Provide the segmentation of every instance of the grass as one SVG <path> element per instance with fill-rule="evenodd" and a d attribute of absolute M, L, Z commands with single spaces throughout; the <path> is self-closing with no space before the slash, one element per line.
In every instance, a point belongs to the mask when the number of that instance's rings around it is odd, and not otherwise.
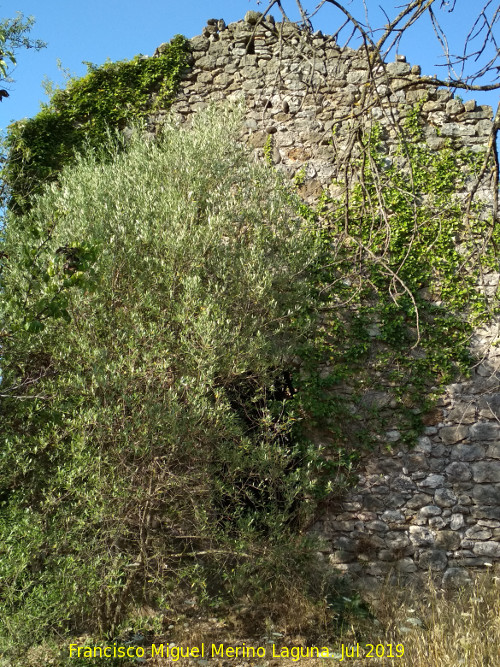
<path fill-rule="evenodd" d="M 327 623 L 314 629 L 315 641 L 311 642 L 307 636 L 307 626 L 312 629 L 303 616 L 320 621 L 317 609 L 316 616 L 302 605 L 297 605 L 295 618 L 291 607 L 285 624 L 269 624 L 267 629 L 260 628 L 259 636 L 251 637 L 240 633 L 245 629 L 234 619 L 211 619 L 211 623 L 196 621 L 184 625 L 176 643 L 185 646 L 197 646 L 223 642 L 228 646 L 266 646 L 266 658 L 226 658 L 226 665 L 240 665 L 290 667 L 297 664 L 310 667 L 328 664 L 342 664 L 357 667 L 373 665 L 407 667 L 496 667 L 500 661 L 500 569 L 478 573 L 471 587 L 452 592 L 436 587 L 430 579 L 422 590 L 413 593 L 406 587 L 397 588 L 388 584 L 383 586 L 371 603 L 373 618 L 359 618 L 353 607 L 350 617 L 344 616 L 344 625 L 334 634 L 328 632 Z M 277 647 L 328 645 L 332 659 L 273 657 L 270 641 L 275 641 Z M 147 663 L 156 667 L 200 664 L 196 661 L 156 659 Z M 383 646 L 386 658 L 366 658 L 368 644 Z M 360 647 L 360 659 L 345 657 L 340 661 L 343 652 L 349 652 L 358 642 Z M 396 646 L 404 645 L 404 655 L 399 658 L 396 654 Z M 223 661 L 216 659 L 208 661 L 208 665 L 222 665 Z M 391 643 L 394 658 L 387 657 Z M 302 623 L 303 633 L 297 631 Z"/>
<path fill-rule="evenodd" d="M 270 609 L 252 609 L 243 605 L 230 613 L 222 608 L 214 608 L 211 615 L 203 615 L 197 605 L 179 609 L 171 615 L 162 635 L 148 638 L 145 646 L 164 644 L 165 656 L 130 662 L 122 660 L 112 663 L 97 659 L 93 661 L 76 660 L 70 663 L 60 659 L 65 651 L 42 646 L 32 652 L 25 667 L 80 665 L 132 665 L 143 664 L 153 667 L 208 665 L 215 667 L 223 665 L 238 667 L 292 667 L 297 664 L 306 667 L 342 664 L 352 667 L 387 666 L 412 667 L 496 667 L 499 663 L 500 631 L 500 567 L 476 574 L 472 586 L 456 591 L 446 591 L 438 587 L 429 579 L 420 591 L 413 591 L 407 587 L 385 584 L 369 602 L 372 614 L 361 613 L 366 607 L 344 598 L 344 611 L 328 618 L 326 604 L 313 605 L 298 597 L 295 606 L 286 594 L 287 603 L 272 622 L 269 617 Z M 218 646 L 222 643 L 227 647 L 265 647 L 265 657 L 239 655 L 210 658 L 211 644 Z M 205 659 L 166 658 L 166 648 L 170 643 L 182 648 L 205 646 Z M 292 656 L 291 647 L 328 646 L 331 658 L 311 658 Z M 370 643 L 381 652 L 383 647 L 385 657 L 367 657 Z M 359 644 L 359 658 L 349 657 L 353 647 Z M 282 646 L 289 649 L 289 657 L 281 655 Z M 79 644 L 93 644 L 89 639 L 81 638 Z M 403 657 L 398 657 L 402 645 L 404 649 Z M 394 657 L 387 657 L 392 650 Z"/>

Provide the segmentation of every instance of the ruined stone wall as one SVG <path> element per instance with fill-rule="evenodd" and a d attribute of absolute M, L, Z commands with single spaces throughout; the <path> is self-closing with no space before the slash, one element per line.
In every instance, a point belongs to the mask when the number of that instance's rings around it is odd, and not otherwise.
<path fill-rule="evenodd" d="M 314 527 L 325 540 L 324 558 L 369 588 L 386 575 L 414 578 L 429 569 L 443 575 L 444 583 L 453 586 L 468 581 L 468 569 L 500 560 L 500 356 L 498 323 L 477 331 L 473 349 L 481 359 L 469 380 L 450 386 L 431 415 L 426 416 L 427 425 L 413 450 L 397 444 L 400 437 L 397 427 L 388 430 L 379 450 L 368 454 L 359 468 L 359 483 L 347 493 L 340 510 L 323 515 Z M 247 20 L 227 25 L 222 21 L 210 20 L 202 35 L 192 39 L 192 66 L 183 81 L 172 111 L 182 122 L 211 102 L 242 99 L 246 109 L 243 138 L 261 159 L 267 141 L 274 164 L 292 178 L 298 171 L 304 175 L 301 194 L 311 202 L 325 188 L 335 194 L 332 180 L 336 177 L 340 157 L 347 146 L 353 121 L 368 74 L 365 54 L 351 49 L 340 49 L 329 35 L 300 33 L 292 24 L 277 24 L 268 19 L 256 27 L 256 12 L 249 12 Z M 386 127 L 387 160 L 392 160 L 397 131 L 395 122 L 425 96 L 422 111 L 426 141 L 431 149 L 440 150 L 446 138 L 477 151 L 485 148 L 492 131 L 492 108 L 456 99 L 449 90 L 420 84 L 420 68 L 398 55 L 396 62 L 378 65 L 378 98 L 366 116 Z M 390 409 L 391 393 L 380 391 L 367 396 L 375 408 Z M 493 295 L 499 282 L 497 272 L 484 277 L 484 290 Z M 163 122 L 164 111 L 151 118 L 152 130 Z M 484 189 L 481 196 L 486 200 L 490 194 Z"/>

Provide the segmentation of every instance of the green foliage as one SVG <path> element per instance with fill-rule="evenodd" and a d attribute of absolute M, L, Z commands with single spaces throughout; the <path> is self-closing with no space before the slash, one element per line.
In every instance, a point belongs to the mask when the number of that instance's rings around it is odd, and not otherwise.
<path fill-rule="evenodd" d="M 0 580 L 0 649 L 12 659 L 31 643 L 88 631 L 118 637 L 131 608 L 146 604 L 162 613 L 187 589 L 201 601 L 276 591 L 277 576 L 300 578 L 307 550 L 292 530 L 309 519 L 322 464 L 322 454 L 293 435 L 304 413 L 281 386 L 281 374 L 293 352 L 315 333 L 313 293 L 304 268 L 316 255 L 316 239 L 297 214 L 298 205 L 269 168 L 253 165 L 232 138 L 238 119 L 219 111 L 198 117 L 191 132 L 168 126 L 157 142 L 145 141 L 139 132 L 127 148 L 108 146 L 106 161 L 96 150 L 60 172 L 58 184 L 49 185 L 26 216 L 9 215 L 3 234 L 2 307 L 2 444 L 0 458 Z"/>
<path fill-rule="evenodd" d="M 480 173 L 485 155 L 448 145 L 438 152 L 427 148 L 420 122 L 420 105 L 416 105 L 406 117 L 398 150 L 388 160 L 382 128 L 375 126 L 362 139 L 359 158 L 351 161 L 349 167 L 350 181 L 346 185 L 348 194 L 335 199 L 324 195 L 311 215 L 322 228 L 324 251 L 316 265 L 316 280 L 323 298 L 324 326 L 319 332 L 314 350 L 328 365 L 329 372 L 315 398 L 315 408 L 334 415 L 330 423 L 345 454 L 348 441 L 358 447 L 377 441 L 385 429 L 397 427 L 405 440 L 411 442 L 419 432 L 419 416 L 433 400 L 429 387 L 443 386 L 470 367 L 468 344 L 473 327 L 491 316 L 493 305 L 477 287 L 481 276 L 495 265 L 500 230 L 494 228 L 485 203 L 475 202 L 467 221 L 463 202 L 467 184 Z M 361 399 L 368 390 L 389 391 L 393 398 L 392 408 L 371 410 Z M 318 375 L 312 370 L 308 382 L 318 384 Z M 342 391 L 346 385 L 352 390 L 346 394 Z"/>
<path fill-rule="evenodd" d="M 35 21 L 33 17 L 27 17 L 26 19 L 20 11 L 15 18 L 3 19 L 0 23 L 0 77 L 6 79 L 9 74 L 9 62 L 11 66 L 16 66 L 16 61 L 15 52 L 21 48 L 34 48 L 38 50 L 45 47 L 47 45 L 40 40 L 33 40 L 29 38 L 27 34 L 31 31 Z"/>
<path fill-rule="evenodd" d="M 123 129 L 127 124 L 136 123 L 158 108 L 167 108 L 173 99 L 180 76 L 186 66 L 187 56 L 187 40 L 178 34 L 158 57 L 150 58 L 138 56 L 131 60 L 105 64 L 99 67 L 89 63 L 87 76 L 70 80 L 66 89 L 55 91 L 49 103 L 33 118 L 16 122 L 10 126 L 6 140 L 8 156 L 2 175 L 9 188 L 9 207 L 18 212 L 29 210 L 33 196 L 41 191 L 43 184 L 56 179 L 63 166 L 72 162 L 77 153 L 88 147 L 99 147 L 106 141 L 109 128 Z"/>

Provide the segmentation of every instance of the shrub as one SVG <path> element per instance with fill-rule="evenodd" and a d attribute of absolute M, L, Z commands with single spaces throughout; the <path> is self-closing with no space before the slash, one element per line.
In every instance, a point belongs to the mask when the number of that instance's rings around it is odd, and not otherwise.
<path fill-rule="evenodd" d="M 288 358 L 315 327 L 312 289 L 305 272 L 316 253 L 315 236 L 297 214 L 297 203 L 270 168 L 254 165 L 233 137 L 239 122 L 237 113 L 214 111 L 199 116 L 189 131 L 168 125 L 157 142 L 146 142 L 138 132 L 125 150 L 109 142 L 106 161 L 95 149 L 62 171 L 58 184 L 49 185 L 26 216 L 9 216 L 3 233 L 2 384 L 3 439 L 0 462 L 0 601 L 2 650 L 18 651 L 55 633 L 90 632 L 113 635 L 133 605 L 147 604 L 166 610 L 185 583 L 203 600 L 214 596 L 254 594 L 260 580 L 272 591 L 278 569 L 273 553 L 281 555 L 284 576 L 305 551 L 291 530 L 306 519 L 321 460 L 311 447 L 293 435 L 301 414 L 279 383 Z M 294 539 L 296 557 L 284 545 Z"/>

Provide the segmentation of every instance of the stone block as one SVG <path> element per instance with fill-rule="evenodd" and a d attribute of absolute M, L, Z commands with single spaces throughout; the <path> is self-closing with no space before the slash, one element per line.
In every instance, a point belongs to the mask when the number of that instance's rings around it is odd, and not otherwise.
<path fill-rule="evenodd" d="M 454 531 L 450 530 L 443 530 L 436 533 L 435 545 L 446 551 L 453 551 L 457 550 L 460 546 L 461 540 L 460 534 Z"/>
<path fill-rule="evenodd" d="M 500 440 L 500 425 L 495 423 L 483 422 L 479 422 L 470 427 L 469 434 L 470 439 L 474 441 Z"/>
<path fill-rule="evenodd" d="M 500 482 L 500 461 L 483 461 L 472 464 L 473 474 L 473 478 L 475 482 Z"/>
<path fill-rule="evenodd" d="M 500 520 L 500 506 L 481 506 L 477 507 L 473 507 L 471 510 L 471 516 L 477 519 L 490 520 Z"/>
<path fill-rule="evenodd" d="M 479 542 L 475 544 L 473 549 L 474 553 L 480 556 L 484 556 L 492 558 L 500 558 L 500 543 L 491 541 L 489 542 Z"/>
<path fill-rule="evenodd" d="M 455 530 L 459 530 L 461 528 L 465 525 L 465 522 L 463 514 L 458 513 L 454 513 L 451 515 L 450 524 L 450 528 L 455 531 Z"/>
<path fill-rule="evenodd" d="M 479 404 L 479 416 L 488 419 L 492 419 L 498 417 L 500 420 L 500 393 L 495 393 L 488 396 L 484 396 L 480 399 Z"/>
<path fill-rule="evenodd" d="M 483 459 L 485 454 L 485 449 L 483 446 L 475 444 L 467 445 L 469 444 L 459 444 L 452 448 L 451 453 L 451 459 L 456 460 L 469 462 L 470 461 L 475 461 Z"/>
<path fill-rule="evenodd" d="M 394 550 L 400 550 L 410 545 L 410 539 L 405 531 L 390 531 L 384 535 L 385 544 L 388 548 Z"/>
<path fill-rule="evenodd" d="M 427 494 L 418 493 L 414 495 L 407 501 L 406 506 L 410 509 L 417 509 L 424 506 L 432 503 L 433 497 Z"/>
<path fill-rule="evenodd" d="M 429 437 L 425 436 L 418 437 L 418 439 L 413 451 L 428 454 L 432 451 L 432 443 Z"/>
<path fill-rule="evenodd" d="M 436 571 L 440 571 L 445 570 L 448 564 L 448 559 L 445 551 L 439 549 L 423 550 L 419 558 L 418 564 L 421 569 Z"/>
<path fill-rule="evenodd" d="M 377 520 L 366 523 L 366 527 L 367 529 L 372 531 L 381 532 L 385 532 L 389 530 L 388 525 L 383 521 Z"/>
<path fill-rule="evenodd" d="M 492 532 L 489 528 L 482 526 L 476 525 L 478 526 L 473 526 L 465 531 L 465 538 L 473 540 L 489 540 L 492 536 Z"/>
<path fill-rule="evenodd" d="M 486 454 L 487 457 L 495 459 L 500 459 L 500 442 L 489 444 Z"/>
<path fill-rule="evenodd" d="M 478 503 L 491 506 L 496 505 L 500 505 L 500 484 L 477 484 L 473 487 L 472 494 L 473 499 Z M 495 517 L 483 517 L 486 518 L 497 518 Z"/>
<path fill-rule="evenodd" d="M 455 493 L 451 490 L 446 488 L 440 488 L 435 490 L 434 499 L 436 505 L 441 508 L 447 507 L 451 507 L 457 503 L 457 497 Z"/>
<path fill-rule="evenodd" d="M 445 572 L 443 576 L 443 586 L 447 589 L 459 589 L 471 585 L 472 581 L 469 574 L 467 570 L 463 568 L 453 567 L 449 567 Z"/>
<path fill-rule="evenodd" d="M 393 63 L 388 63 L 386 68 L 389 75 L 394 77 L 403 76 L 411 73 L 411 66 L 409 63 L 401 62 L 391 62 Z"/>
<path fill-rule="evenodd" d="M 447 466 L 445 470 L 447 477 L 450 482 L 465 481 L 469 481 L 472 477 L 472 471 L 471 467 L 467 463 L 461 462 L 454 462 Z"/>
<path fill-rule="evenodd" d="M 464 110 L 464 106 L 462 102 L 461 102 L 457 99 L 452 99 L 447 102 L 446 107 L 446 112 L 450 115 L 455 115 L 463 112 Z"/>
<path fill-rule="evenodd" d="M 397 571 L 402 574 L 408 574 L 416 572 L 417 567 L 412 558 L 404 558 L 397 561 L 395 566 Z"/>
<path fill-rule="evenodd" d="M 429 529 L 424 526 L 410 526 L 409 531 L 410 535 L 410 539 L 413 544 L 420 547 L 429 546 L 433 546 L 435 542 L 435 537 L 433 533 Z"/>
<path fill-rule="evenodd" d="M 426 518 L 438 516 L 442 514 L 442 509 L 435 505 L 429 505 L 422 507 L 419 511 L 418 516 L 422 518 Z"/>
<path fill-rule="evenodd" d="M 445 480 L 443 475 L 437 474 L 429 474 L 423 481 L 419 482 L 419 486 L 434 489 L 442 486 Z"/>
<path fill-rule="evenodd" d="M 447 137 L 453 137 L 476 136 L 476 130 L 473 125 L 463 125 L 459 123 L 444 123 L 440 129 L 441 131 L 441 135 Z"/>
<path fill-rule="evenodd" d="M 493 126 L 493 122 L 488 119 L 484 119 L 477 121 L 476 126 L 477 134 L 481 136 L 487 136 L 491 133 Z"/>
<path fill-rule="evenodd" d="M 448 413 L 447 418 L 448 421 L 458 422 L 460 424 L 471 424 L 475 421 L 476 417 L 476 406 L 466 403 L 461 403 L 455 405 L 452 410 Z"/>
<path fill-rule="evenodd" d="M 454 444 L 463 440 L 468 436 L 469 427 L 461 425 L 463 426 L 451 426 L 440 428 L 439 435 L 444 443 L 449 445 Z"/>

